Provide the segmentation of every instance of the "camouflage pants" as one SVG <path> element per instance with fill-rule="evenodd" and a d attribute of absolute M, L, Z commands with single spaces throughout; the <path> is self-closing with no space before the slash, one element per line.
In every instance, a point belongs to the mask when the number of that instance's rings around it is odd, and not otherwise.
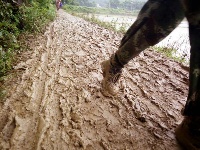
<path fill-rule="evenodd" d="M 200 0 L 149 0 L 143 7 L 140 12 L 137 19 L 134 23 L 128 30 L 121 42 L 121 44 L 118 50 L 115 54 L 115 59 L 118 65 L 122 67 L 126 64 L 133 58 L 139 54 L 142 51 L 148 47 L 156 44 L 159 42 L 172 32 L 183 19 L 185 16 L 189 23 L 189 33 L 191 49 L 190 62 L 190 71 L 189 80 L 190 80 L 188 97 L 183 114 L 183 115 L 188 116 L 200 116 Z"/>

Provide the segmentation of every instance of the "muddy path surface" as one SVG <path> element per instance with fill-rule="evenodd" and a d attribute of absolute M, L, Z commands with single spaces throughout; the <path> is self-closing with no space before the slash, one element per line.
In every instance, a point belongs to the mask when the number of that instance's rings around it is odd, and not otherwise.
<path fill-rule="evenodd" d="M 13 150 L 102 150 L 181 150 L 175 139 L 174 131 L 178 124 L 182 121 L 181 110 L 184 106 L 186 99 L 188 87 L 188 70 L 177 63 L 164 57 L 150 49 L 141 54 L 135 59 L 129 63 L 123 71 L 123 76 L 120 81 L 121 86 L 120 93 L 115 97 L 110 98 L 102 95 L 101 88 L 102 73 L 100 63 L 109 57 L 116 50 L 123 36 L 70 15 L 59 9 L 57 17 L 49 26 L 43 35 L 30 40 L 30 46 L 33 50 L 26 61 L 22 61 L 15 66 L 15 70 L 23 70 L 21 75 L 7 88 L 11 90 L 5 101 L 0 103 L 0 149 L 4 150 L 8 149 Z"/>

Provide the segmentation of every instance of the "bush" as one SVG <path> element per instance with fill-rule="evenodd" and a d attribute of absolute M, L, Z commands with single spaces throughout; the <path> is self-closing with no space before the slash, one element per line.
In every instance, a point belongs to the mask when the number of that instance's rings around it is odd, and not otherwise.
<path fill-rule="evenodd" d="M 41 4 L 37 3 L 33 3 L 31 8 L 24 5 L 21 8 L 20 6 L 20 11 L 21 17 L 23 24 L 23 30 L 25 31 L 34 32 L 38 32 L 42 30 L 45 25 L 50 21 L 48 20 L 53 20 L 55 16 L 55 9 L 52 4 L 47 8 L 48 7 L 41 7 Z"/>
<path fill-rule="evenodd" d="M 19 16 L 17 12 L 17 9 L 9 3 L 5 3 L 2 1 L 0 1 L 0 16 L 2 19 L 2 21 L 0 23 L 0 44 L 1 42 L 0 49 L 0 77 L 4 75 L 6 72 L 8 70 L 12 68 L 11 64 L 12 60 L 13 54 L 14 49 L 19 48 L 17 37 L 19 36 L 19 32 L 20 32 L 17 26 L 19 23 Z"/>
<path fill-rule="evenodd" d="M 19 51 L 20 45 L 18 39 L 20 34 L 27 33 L 40 32 L 48 22 L 54 19 L 56 12 L 51 0 L 34 0 L 25 3 L 20 6 L 17 5 L 16 2 L 12 1 L 6 1 L 0 0 L 0 18 L 2 18 L 1 22 L 0 23 L 0 78 L 6 74 L 8 70 L 12 69 L 12 63 L 14 54 Z"/>

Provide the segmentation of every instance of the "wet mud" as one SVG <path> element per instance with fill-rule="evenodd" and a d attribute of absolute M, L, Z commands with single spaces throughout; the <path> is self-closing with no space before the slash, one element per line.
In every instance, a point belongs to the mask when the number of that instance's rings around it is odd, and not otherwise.
<path fill-rule="evenodd" d="M 121 39 L 123 35 L 118 34 L 68 14 L 62 10 L 59 10 L 56 19 L 48 27 L 44 35 L 35 38 L 31 41 L 29 46 L 33 49 L 27 60 L 19 62 L 14 68 L 17 70 L 23 70 L 21 75 L 9 86 L 10 91 L 4 103 L 0 104 L 0 149 L 5 150 L 77 150 L 173 150 L 181 150 L 174 136 L 174 130 L 182 120 L 181 111 L 186 101 L 188 86 L 188 69 L 178 63 L 166 58 L 150 49 L 141 54 L 132 61 L 124 68 L 122 77 L 120 81 L 120 91 L 118 95 L 114 97 L 106 97 L 101 94 L 101 82 L 103 78 L 100 63 L 110 57 L 113 52 L 117 50 Z"/>

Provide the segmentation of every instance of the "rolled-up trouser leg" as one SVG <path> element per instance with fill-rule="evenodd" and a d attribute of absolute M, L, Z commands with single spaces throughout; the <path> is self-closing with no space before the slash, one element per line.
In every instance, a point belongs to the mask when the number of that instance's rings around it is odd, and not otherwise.
<path fill-rule="evenodd" d="M 184 16 L 183 8 L 179 0 L 149 0 L 143 7 L 140 12 L 137 19 L 131 27 L 130 27 L 125 35 L 122 40 L 119 49 L 116 51 L 115 56 L 115 60 L 122 66 L 126 64 L 133 58 L 139 54 L 142 51 L 148 47 L 156 44 L 163 39 L 175 28 L 176 28 L 179 23 L 183 20 Z"/>
<path fill-rule="evenodd" d="M 187 17 L 189 24 L 189 32 L 191 49 L 190 52 L 191 52 L 190 59 L 190 65 L 189 82 L 190 80 L 189 87 L 189 92 L 188 97 L 183 114 L 183 115 L 188 116 L 196 116 L 200 117 L 200 1 L 198 0 L 184 0 L 185 6 L 186 17 Z"/>

